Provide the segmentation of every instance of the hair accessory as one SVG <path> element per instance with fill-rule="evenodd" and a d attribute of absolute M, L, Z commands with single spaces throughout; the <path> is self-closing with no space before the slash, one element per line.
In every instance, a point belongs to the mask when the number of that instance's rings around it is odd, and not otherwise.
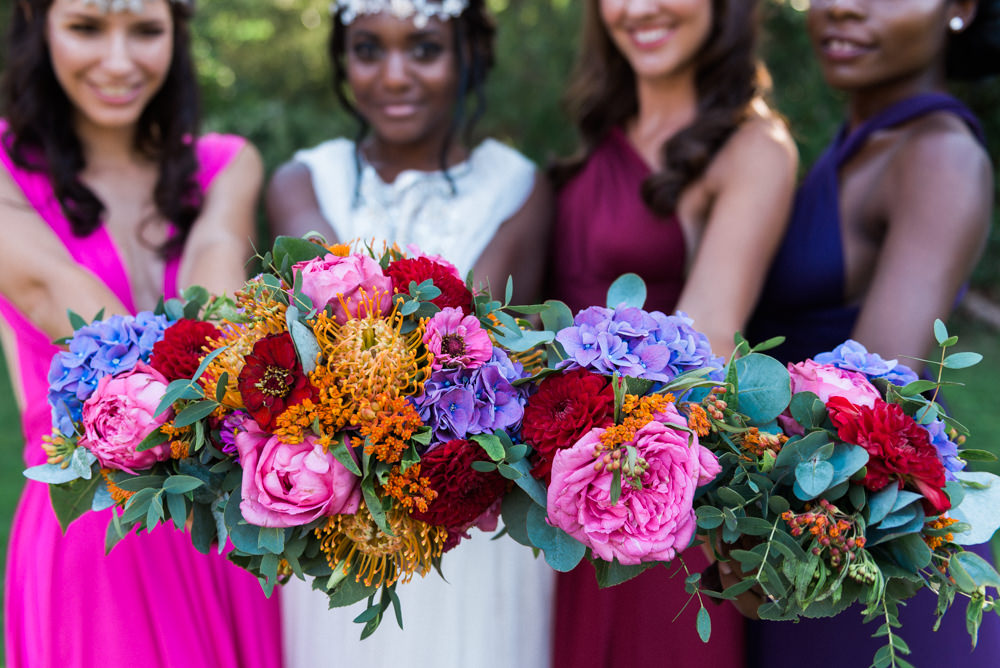
<path fill-rule="evenodd" d="M 956 33 L 962 31 L 965 27 L 965 22 L 960 16 L 956 16 L 951 18 L 948 25 L 951 31 Z"/>
<path fill-rule="evenodd" d="M 145 0 L 83 0 L 85 5 L 93 5 L 100 11 L 104 13 L 112 13 L 128 11 L 135 14 L 141 13 L 144 8 Z M 168 0 L 169 3 L 181 4 L 190 6 L 193 0 Z"/>
<path fill-rule="evenodd" d="M 331 14 L 339 14 L 343 24 L 349 24 L 359 16 L 386 12 L 402 20 L 411 19 L 417 28 L 423 28 L 431 17 L 446 20 L 458 17 L 468 6 L 468 0 L 440 0 L 436 2 L 432 0 L 334 0 L 330 7 Z M 126 0 L 112 0 L 121 2 Z"/>

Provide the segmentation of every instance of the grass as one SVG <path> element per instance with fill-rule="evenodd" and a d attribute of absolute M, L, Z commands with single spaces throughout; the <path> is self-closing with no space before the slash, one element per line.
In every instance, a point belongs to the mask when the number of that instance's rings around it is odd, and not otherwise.
<path fill-rule="evenodd" d="M 997 379 L 1000 375 L 1000 335 L 968 319 L 956 316 L 950 325 L 951 333 L 960 337 L 955 351 L 975 351 L 984 355 L 984 362 L 969 370 L 950 372 L 944 378 L 964 383 L 964 387 L 947 388 L 946 397 L 952 415 L 969 428 L 972 436 L 967 444 L 971 447 L 989 450 L 1000 456 L 1000 413 L 996 409 Z M 0 354 L 0 542 L 0 565 L 5 566 L 7 544 L 12 517 L 23 484 L 22 435 L 3 356 Z M 979 467 L 1000 474 L 1000 463 L 980 464 Z M 994 550 L 1000 549 L 1000 533 L 994 541 Z M 0 651 L 0 668 L 3 664 L 2 651 Z M 4 584 L 0 580 L 0 593 Z"/>

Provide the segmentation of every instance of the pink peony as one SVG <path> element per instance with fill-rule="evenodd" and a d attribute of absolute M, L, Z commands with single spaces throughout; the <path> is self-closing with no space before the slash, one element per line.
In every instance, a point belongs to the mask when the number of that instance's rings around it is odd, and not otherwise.
<path fill-rule="evenodd" d="M 825 405 L 831 397 L 840 396 L 859 406 L 872 407 L 876 399 L 881 399 L 881 395 L 863 373 L 842 369 L 829 364 L 820 364 L 810 359 L 800 363 L 787 365 L 791 381 L 791 391 L 793 395 L 800 392 L 813 392 Z M 805 430 L 786 413 L 778 418 L 785 432 L 790 435 L 801 435 Z"/>
<path fill-rule="evenodd" d="M 324 516 L 339 514 L 351 514 L 357 511 L 361 496 L 358 478 L 344 467 L 332 454 L 325 452 L 314 436 L 307 434 L 303 443 L 291 445 L 261 430 L 249 420 L 243 424 L 247 431 L 239 431 L 234 438 L 243 471 L 241 512 L 248 523 L 265 527 L 286 527 L 303 525 Z"/>
<path fill-rule="evenodd" d="M 384 275 L 379 264 L 370 257 L 358 254 L 341 257 L 330 254 L 323 257 L 293 265 L 293 272 L 301 271 L 301 288 L 303 293 L 311 299 L 316 309 L 330 305 L 337 320 L 341 324 L 354 317 L 363 317 L 367 312 L 366 301 L 374 299 L 378 292 L 376 308 L 380 314 L 387 314 L 391 308 L 392 280 Z"/>
<path fill-rule="evenodd" d="M 141 452 L 136 450 L 139 444 L 169 418 L 170 411 L 155 417 L 155 411 L 165 393 L 168 382 L 163 375 L 140 360 L 130 371 L 114 376 L 102 376 L 93 394 L 85 402 L 82 409 L 82 422 L 85 433 L 78 443 L 89 449 L 98 459 L 102 467 L 123 470 L 134 474 L 136 469 L 147 469 L 171 456 L 169 444 L 163 444 Z"/>
<path fill-rule="evenodd" d="M 477 317 L 464 315 L 462 309 L 449 307 L 441 310 L 428 321 L 423 340 L 434 357 L 432 367 L 436 370 L 445 367 L 477 368 L 491 359 L 493 346 L 488 334 L 481 326 Z"/>
<path fill-rule="evenodd" d="M 685 421 L 671 404 L 662 416 L 663 422 L 654 420 L 637 431 L 633 443 L 648 466 L 641 479 L 642 489 L 634 489 L 624 480 L 618 504 L 610 504 L 610 491 L 613 474 L 607 470 L 595 471 L 594 451 L 604 429 L 594 428 L 571 447 L 555 454 L 547 500 L 549 521 L 589 547 L 597 558 L 631 565 L 651 561 L 669 561 L 690 544 L 696 528 L 693 500 L 696 488 L 711 481 L 722 470 L 715 455 L 699 444 L 696 436 L 689 445 L 689 434 L 672 427 L 686 425 Z"/>

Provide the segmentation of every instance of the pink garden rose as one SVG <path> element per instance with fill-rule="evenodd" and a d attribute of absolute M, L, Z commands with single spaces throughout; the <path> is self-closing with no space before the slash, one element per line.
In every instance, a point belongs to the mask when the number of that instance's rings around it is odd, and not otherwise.
<path fill-rule="evenodd" d="M 307 434 L 303 443 L 292 445 L 284 443 L 276 436 L 270 435 L 248 420 L 236 434 L 235 442 L 243 469 L 241 509 L 244 519 L 251 524 L 266 527 L 286 527 L 303 525 L 321 517 L 339 514 L 351 514 L 357 511 L 361 496 L 358 478 L 344 467 L 332 454 L 325 452 L 314 436 Z"/>
<path fill-rule="evenodd" d="M 130 371 L 114 376 L 105 376 L 100 379 L 96 389 L 83 405 L 82 412 L 83 436 L 79 442 L 97 457 L 102 467 L 123 470 L 133 474 L 138 470 L 150 468 L 158 461 L 167 460 L 170 455 L 170 446 L 166 443 L 141 452 L 136 451 L 137 446 L 169 418 L 170 410 L 158 416 L 153 415 L 164 395 L 168 382 L 163 375 L 140 360 Z"/>
<path fill-rule="evenodd" d="M 354 254 L 342 257 L 329 254 L 323 257 L 293 265 L 293 272 L 301 271 L 303 293 L 312 299 L 314 306 L 321 309 L 327 305 L 331 306 L 338 322 L 342 324 L 350 318 L 364 316 L 367 310 L 364 304 L 365 298 L 372 299 L 378 291 L 377 310 L 383 315 L 389 312 L 391 306 L 392 280 L 384 275 L 378 262 L 366 255 Z"/>
<path fill-rule="evenodd" d="M 690 433 L 675 429 L 674 425 L 687 425 L 671 404 L 661 416 L 663 421 L 654 420 L 637 431 L 633 444 L 649 466 L 642 476 L 642 489 L 635 489 L 623 481 L 621 496 L 617 504 L 611 505 L 610 493 L 613 474 L 605 468 L 595 472 L 594 450 L 604 429 L 594 428 L 571 447 L 555 453 L 547 500 L 549 521 L 589 547 L 598 558 L 630 565 L 652 561 L 669 561 L 690 544 L 696 528 L 693 500 L 696 488 L 713 480 L 721 468 L 714 454 L 699 444 L 696 436 L 689 444 Z"/>
<path fill-rule="evenodd" d="M 876 399 L 881 399 L 881 395 L 863 373 L 842 369 L 829 364 L 820 364 L 810 359 L 803 362 L 788 365 L 791 382 L 791 391 L 793 395 L 800 392 L 813 392 L 825 405 L 832 396 L 841 396 L 857 406 L 873 407 Z M 804 433 L 802 426 L 798 424 L 787 414 L 779 417 L 779 422 L 788 435 L 800 435 Z"/>
<path fill-rule="evenodd" d="M 423 340 L 434 357 L 432 368 L 436 370 L 446 367 L 477 368 L 491 359 L 493 348 L 489 335 L 482 327 L 477 317 L 471 315 L 465 316 L 462 308 L 446 307 L 437 313 L 428 321 Z"/>

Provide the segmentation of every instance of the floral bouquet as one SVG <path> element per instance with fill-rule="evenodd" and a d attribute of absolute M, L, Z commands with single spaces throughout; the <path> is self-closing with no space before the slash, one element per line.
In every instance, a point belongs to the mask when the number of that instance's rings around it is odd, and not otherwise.
<path fill-rule="evenodd" d="M 973 639 L 984 611 L 993 609 L 1000 577 L 990 564 L 961 546 L 986 542 L 1000 524 L 1000 480 L 988 473 L 964 473 L 965 460 L 990 458 L 990 454 L 961 447 L 960 427 L 935 400 L 941 381 L 922 380 L 895 360 L 885 361 L 850 340 L 830 353 L 787 367 L 762 352 L 780 339 L 752 348 L 737 336 L 737 350 L 727 364 L 712 355 L 706 339 L 685 316 L 643 311 L 645 289 L 638 277 L 627 275 L 611 286 L 607 308 L 590 307 L 573 316 L 566 310 L 542 314 L 556 334 L 549 348 L 548 368 L 534 377 L 538 389 L 527 399 L 522 436 L 530 446 L 537 490 L 513 490 L 503 501 L 503 520 L 512 538 L 544 551 L 547 561 L 558 570 L 570 570 L 585 556 L 593 562 L 601 586 L 616 585 L 657 564 L 683 560 L 679 553 L 699 539 L 721 559 L 736 560 L 745 576 L 723 591 L 699 573 L 689 573 L 685 584 L 692 596 L 733 599 L 753 589 L 765 600 L 758 613 L 767 620 L 837 615 L 859 601 L 867 619 L 883 618 L 887 644 L 875 657 L 876 665 L 907 666 L 905 644 L 895 633 L 898 604 L 925 587 L 938 593 L 940 617 L 958 595 L 968 598 L 967 616 Z M 939 369 L 958 369 L 978 362 L 976 353 L 943 354 L 956 341 L 939 322 L 934 330 L 943 349 Z M 702 603 L 696 622 L 704 640 L 710 635 L 710 616 Z"/>
<path fill-rule="evenodd" d="M 538 313 L 544 307 L 511 307 L 509 280 L 504 304 L 471 289 L 447 261 L 391 248 L 379 253 L 284 237 L 261 259 L 268 270 L 249 281 L 232 302 L 195 289 L 149 313 L 86 323 L 77 317 L 68 350 L 55 356 L 50 376 L 55 433 L 46 445 L 50 463 L 27 470 L 27 476 L 52 484 L 54 504 L 63 526 L 86 510 L 119 505 L 108 530 L 108 549 L 131 530 L 150 530 L 165 520 L 187 530 L 200 551 L 233 545 L 228 558 L 257 575 L 268 593 L 283 578 L 310 576 L 336 607 L 368 599 L 362 638 L 373 632 L 391 605 L 400 617 L 396 584 L 439 567 L 443 553 L 456 546 L 472 528 L 495 529 L 503 495 L 529 468 L 526 445 L 515 443 L 528 393 L 532 349 L 552 335 L 530 331 L 510 313 Z"/>

